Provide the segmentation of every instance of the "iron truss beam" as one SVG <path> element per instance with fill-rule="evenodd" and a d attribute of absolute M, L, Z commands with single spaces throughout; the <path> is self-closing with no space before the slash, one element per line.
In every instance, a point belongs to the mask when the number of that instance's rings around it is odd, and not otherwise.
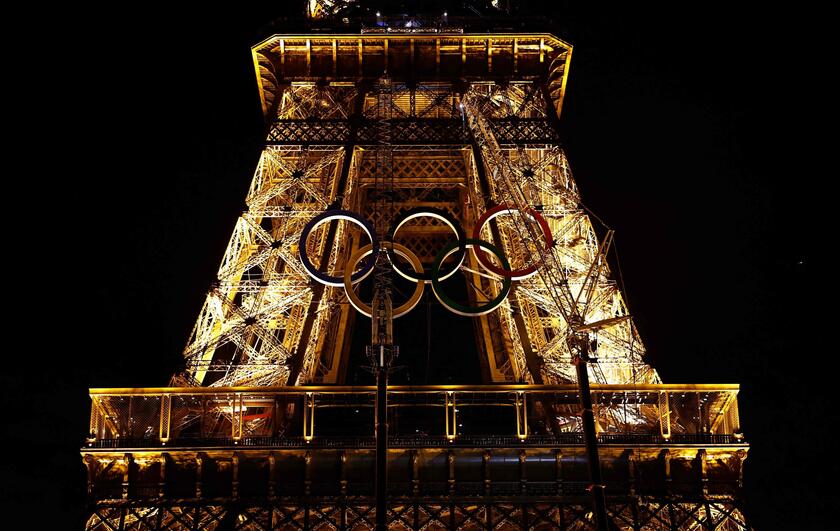
<path fill-rule="evenodd" d="M 258 503 L 223 501 L 200 503 L 104 504 L 92 508 L 85 529 L 89 531 L 242 529 L 259 530 L 298 530 L 303 531 L 329 529 L 342 530 L 374 528 L 375 516 L 374 501 L 369 498 L 343 497 L 328 501 L 319 499 L 262 501 Z M 388 506 L 388 528 L 417 531 L 432 529 L 459 531 L 470 529 L 500 529 L 517 530 L 540 529 L 575 530 L 595 527 L 587 505 L 579 501 L 548 499 L 537 500 L 470 498 L 394 499 Z M 745 531 L 749 529 L 739 504 L 730 500 L 649 500 L 631 498 L 609 500 L 608 511 L 615 528 L 647 531 L 666 529 L 712 529 L 724 531 Z"/>
<path fill-rule="evenodd" d="M 277 120 L 271 126 L 266 143 L 270 145 L 322 145 L 326 146 L 346 144 L 350 139 L 351 126 L 348 120 Z M 391 143 L 398 145 L 428 144 L 441 145 L 467 145 L 470 139 L 461 119 L 396 119 L 391 121 L 392 135 Z M 501 119 L 491 121 L 491 125 L 501 145 L 537 145 L 558 144 L 559 138 L 546 119 Z M 376 123 L 372 120 L 363 120 L 360 126 L 357 138 L 357 145 L 376 145 Z"/>

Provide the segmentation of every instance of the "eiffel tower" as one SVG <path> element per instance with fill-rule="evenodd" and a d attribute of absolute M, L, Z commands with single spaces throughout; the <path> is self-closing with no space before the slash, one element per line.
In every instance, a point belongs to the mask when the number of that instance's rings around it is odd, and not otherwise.
<path fill-rule="evenodd" d="M 252 47 L 256 79 L 267 126 L 266 141 L 237 223 L 183 354 L 184 367 L 165 388 L 91 389 L 90 429 L 82 454 L 88 473 L 87 530 L 203 529 L 282 530 L 441 529 L 749 529 L 741 500 L 743 464 L 749 447 L 740 431 L 735 384 L 664 384 L 645 358 L 645 349 L 608 262 L 613 231 L 597 231 L 583 206 L 558 131 L 573 47 L 550 32 L 501 30 L 503 17 L 473 17 L 479 10 L 423 16 L 391 15 L 364 9 L 352 0 L 313 0 L 305 7 L 309 24 L 286 27 Z M 423 334 L 451 333 L 451 352 L 430 354 L 417 345 Z M 451 382 L 455 364 L 472 362 L 480 383 Z M 446 312 L 446 332 L 432 329 L 431 310 Z M 503 16 L 506 6 L 495 2 L 489 13 Z"/>

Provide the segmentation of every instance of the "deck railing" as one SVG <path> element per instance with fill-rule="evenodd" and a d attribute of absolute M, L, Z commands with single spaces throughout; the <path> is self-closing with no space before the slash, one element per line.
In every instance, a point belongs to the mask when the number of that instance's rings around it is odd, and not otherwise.
<path fill-rule="evenodd" d="M 373 444 L 373 411 L 375 387 L 304 386 L 291 387 L 91 389 L 92 406 L 87 444 L 91 448 L 118 448 L 172 446 L 190 446 L 363 447 Z M 388 392 L 391 447 L 440 446 L 541 446 L 572 445 L 583 444 L 576 385 L 541 386 L 525 385 L 441 386 L 390 386 Z M 600 442 L 604 444 L 738 444 L 741 440 L 737 401 L 738 385 L 593 385 L 591 390 Z"/>

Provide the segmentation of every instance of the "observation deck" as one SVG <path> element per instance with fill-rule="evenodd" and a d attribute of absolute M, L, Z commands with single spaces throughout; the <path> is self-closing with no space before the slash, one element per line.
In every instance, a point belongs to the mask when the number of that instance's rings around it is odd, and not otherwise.
<path fill-rule="evenodd" d="M 375 387 L 304 386 L 292 387 L 92 389 L 90 435 L 82 452 L 89 474 L 89 494 L 92 500 L 133 500 L 166 497 L 201 499 L 216 497 L 271 499 L 370 497 L 373 492 Z M 587 480 L 586 459 L 576 386 L 572 385 L 389 386 L 389 496 L 395 499 L 429 496 L 552 499 L 585 500 Z M 737 385 L 592 385 L 602 467 L 609 496 L 656 496 L 667 493 L 688 497 L 730 497 L 741 488 L 742 463 L 749 448 L 739 430 Z"/>

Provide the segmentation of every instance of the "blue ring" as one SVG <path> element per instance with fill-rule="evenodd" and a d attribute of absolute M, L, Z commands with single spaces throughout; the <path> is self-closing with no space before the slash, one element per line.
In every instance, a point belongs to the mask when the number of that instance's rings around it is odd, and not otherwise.
<path fill-rule="evenodd" d="M 341 287 L 345 284 L 343 278 L 331 276 L 321 272 L 312 264 L 306 253 L 306 243 L 310 234 L 318 225 L 330 221 L 334 218 L 347 220 L 360 225 L 370 238 L 374 251 L 368 258 L 362 269 L 351 276 L 351 282 L 355 283 L 365 278 L 374 268 L 379 248 L 375 230 L 372 225 L 358 214 L 349 210 L 336 209 L 325 211 L 311 219 L 304 228 L 301 234 L 299 242 L 299 253 L 302 265 L 313 279 L 325 285 L 336 287 Z"/>

